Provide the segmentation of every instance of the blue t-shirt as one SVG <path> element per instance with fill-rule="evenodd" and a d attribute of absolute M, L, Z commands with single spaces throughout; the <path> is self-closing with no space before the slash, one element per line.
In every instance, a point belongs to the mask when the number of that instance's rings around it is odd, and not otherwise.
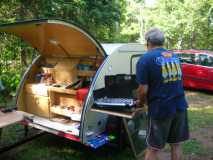
<path fill-rule="evenodd" d="M 144 85 L 148 85 L 149 88 L 147 97 L 148 105 L 148 116 L 155 118 L 165 118 L 173 116 L 176 112 L 178 110 L 182 111 L 186 109 L 188 105 L 185 98 L 182 82 L 182 76 L 181 65 L 178 57 L 174 53 L 163 48 L 155 48 L 145 53 L 139 60 L 137 64 L 136 78 L 138 83 Z"/>

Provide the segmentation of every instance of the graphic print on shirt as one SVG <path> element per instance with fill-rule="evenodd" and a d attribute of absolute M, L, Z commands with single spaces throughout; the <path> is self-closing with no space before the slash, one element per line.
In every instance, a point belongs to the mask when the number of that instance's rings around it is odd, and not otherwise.
<path fill-rule="evenodd" d="M 161 66 L 161 73 L 163 78 L 163 82 L 165 83 L 172 82 L 179 80 L 181 80 L 182 74 L 181 70 L 180 63 L 179 59 L 171 52 L 162 52 L 161 56 L 156 58 L 156 63 Z"/>

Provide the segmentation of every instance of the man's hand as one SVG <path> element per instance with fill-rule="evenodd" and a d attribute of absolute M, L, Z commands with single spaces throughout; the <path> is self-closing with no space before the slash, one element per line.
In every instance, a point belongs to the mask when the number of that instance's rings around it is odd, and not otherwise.
<path fill-rule="evenodd" d="M 139 85 L 138 89 L 137 90 L 138 93 L 137 94 L 138 100 L 136 101 L 139 101 L 135 104 L 139 104 L 137 105 L 141 106 L 139 105 L 143 106 L 145 106 L 143 105 L 147 103 L 147 97 L 148 89 L 148 85 Z"/>
<path fill-rule="evenodd" d="M 135 101 L 136 107 L 137 108 L 143 108 L 144 106 L 144 104 L 140 102 L 142 101 L 138 99 L 138 100 Z"/>

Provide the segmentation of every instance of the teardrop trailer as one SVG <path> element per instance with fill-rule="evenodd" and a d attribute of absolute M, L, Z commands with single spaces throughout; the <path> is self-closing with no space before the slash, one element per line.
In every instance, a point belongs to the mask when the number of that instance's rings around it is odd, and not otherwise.
<path fill-rule="evenodd" d="M 133 151 L 136 155 L 144 149 L 145 121 L 146 117 L 144 112 L 136 112 L 134 109 L 134 93 L 137 86 L 135 79 L 135 65 L 138 59 L 144 51 L 142 44 L 101 44 L 92 36 L 80 27 L 74 24 L 56 20 L 34 20 L 0 25 L 0 32 L 4 32 L 15 35 L 19 37 L 28 43 L 34 48 L 37 49 L 40 55 L 36 57 L 23 76 L 16 94 L 16 104 L 17 110 L 10 113 L 0 113 L 0 129 L 13 123 L 20 122 L 25 125 L 75 141 L 82 143 L 93 148 L 97 148 L 109 142 L 113 139 L 120 139 L 119 134 L 115 137 L 113 134 L 120 124 L 112 117 L 117 117 L 123 120 Z"/>

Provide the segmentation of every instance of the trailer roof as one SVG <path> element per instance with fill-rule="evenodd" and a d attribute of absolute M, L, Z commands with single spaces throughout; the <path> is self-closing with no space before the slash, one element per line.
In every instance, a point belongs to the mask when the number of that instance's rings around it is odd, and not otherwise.
<path fill-rule="evenodd" d="M 102 44 L 101 44 L 105 51 L 107 55 L 109 55 L 116 52 L 143 52 L 144 50 L 144 45 L 139 43 L 110 43 L 112 44 L 108 43 L 104 43 Z"/>

